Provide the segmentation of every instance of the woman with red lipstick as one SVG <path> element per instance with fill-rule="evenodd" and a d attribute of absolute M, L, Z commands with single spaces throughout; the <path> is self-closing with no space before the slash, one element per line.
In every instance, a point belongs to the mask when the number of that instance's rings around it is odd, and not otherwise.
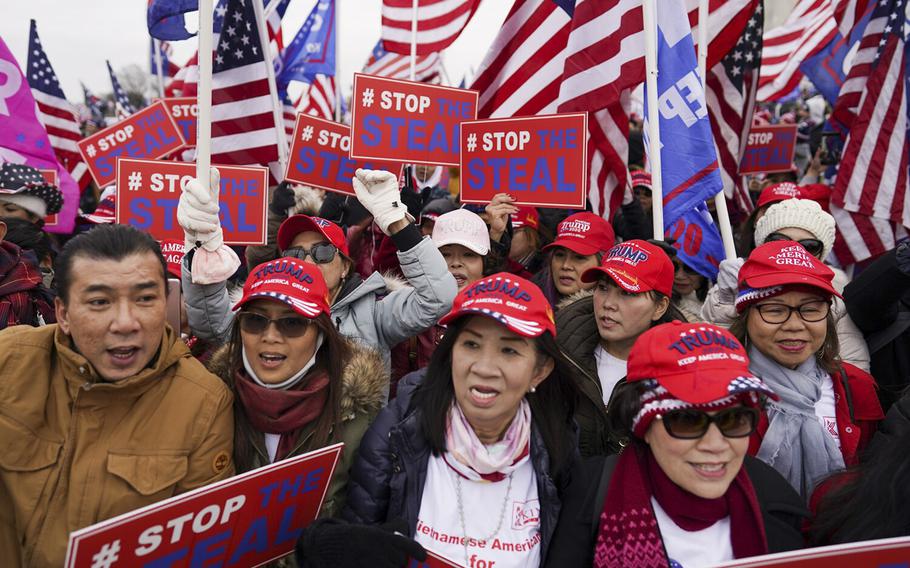
<path fill-rule="evenodd" d="M 365 436 L 352 474 L 345 518 L 361 523 L 381 524 L 400 517 L 408 523 L 409 535 L 423 546 L 467 566 L 537 567 L 546 554 L 558 514 L 561 488 L 567 470 L 575 461 L 573 407 L 577 394 L 554 339 L 556 330 L 549 304 L 539 289 L 525 279 L 501 272 L 467 286 L 457 295 L 452 309 L 439 323 L 449 326 L 427 369 L 406 376 L 399 385 L 397 398 L 382 411 Z"/>
<path fill-rule="evenodd" d="M 632 568 L 661 566 L 700 567 L 753 556 L 803 548 L 800 528 L 808 513 L 796 492 L 770 466 L 746 455 L 750 436 L 756 428 L 763 399 L 776 396 L 759 378 L 750 373 L 745 349 L 727 330 L 708 324 L 688 324 L 676 321 L 652 328 L 640 337 L 629 354 L 627 384 L 620 387 L 610 406 L 612 426 L 631 440 L 621 455 L 591 459 L 571 476 L 546 565 L 556 567 Z"/>
<path fill-rule="evenodd" d="M 831 303 L 834 296 L 840 296 L 832 284 L 834 272 L 795 241 L 771 241 L 756 247 L 738 273 L 738 294 L 735 304 L 738 315 L 730 329 L 749 349 L 750 369 L 772 387 L 781 399 L 768 406 L 767 417 L 758 428 L 756 439 L 760 444 L 757 456 L 779 471 L 804 498 L 808 499 L 817 483 L 830 474 L 856 464 L 883 417 L 873 376 L 841 360 Z"/>
<path fill-rule="evenodd" d="M 387 375 L 380 356 L 342 337 L 331 323 L 328 290 L 318 266 L 291 258 L 283 258 L 262 264 L 253 269 L 245 284 L 242 298 L 233 309 L 239 311 L 234 319 L 230 342 L 212 356 L 208 367 L 231 387 L 234 394 L 235 423 L 234 460 L 239 473 L 339 442 L 345 442 L 345 447 L 331 483 L 321 513 L 325 518 L 337 514 L 343 505 L 349 470 L 363 434 L 383 403 Z"/>

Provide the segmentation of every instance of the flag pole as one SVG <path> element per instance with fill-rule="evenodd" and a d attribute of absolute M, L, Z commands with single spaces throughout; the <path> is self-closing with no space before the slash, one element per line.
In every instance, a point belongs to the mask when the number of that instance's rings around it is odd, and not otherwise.
<path fill-rule="evenodd" d="M 288 159 L 288 151 L 287 138 L 284 126 L 282 105 L 279 100 L 273 64 L 270 51 L 264 11 L 260 1 L 252 1 L 253 7 L 259 34 L 260 45 L 263 52 L 273 109 L 273 115 L 276 129 L 280 171 L 285 173 Z"/>
<path fill-rule="evenodd" d="M 416 63 L 418 15 L 419 0 L 413 0 L 412 7 L 411 37 L 410 62 L 410 81 L 416 81 Z"/>
<path fill-rule="evenodd" d="M 164 99 L 164 85 L 160 41 L 156 38 L 152 38 L 157 72 L 158 86 L 159 96 Z"/>
<path fill-rule="evenodd" d="M 698 60 L 699 70 L 704 96 L 706 97 L 707 58 L 709 41 L 708 36 L 709 6 L 707 0 L 699 0 L 698 50 Z M 731 259 L 736 258 L 736 252 L 726 199 L 722 186 L 721 191 L 714 196 L 714 203 L 718 219 L 718 223 L 726 258 Z"/>
<path fill-rule="evenodd" d="M 280 0 L 269 0 L 264 8 L 264 15 L 267 19 L 271 14 L 277 7 Z"/>
<path fill-rule="evenodd" d="M 643 21 L 645 45 L 646 78 L 649 155 L 653 192 L 655 197 L 652 201 L 653 231 L 653 239 L 664 240 L 662 175 L 660 149 L 660 122 L 658 102 L 657 81 L 658 74 L 657 57 L 657 28 L 655 0 L 643 0 Z"/>
<path fill-rule="evenodd" d="M 199 0 L 198 62 L 199 74 L 197 94 L 198 118 L 197 123 L 196 174 L 197 181 L 207 188 L 210 183 L 211 129 L 212 93 L 212 62 L 213 40 L 213 0 Z"/>

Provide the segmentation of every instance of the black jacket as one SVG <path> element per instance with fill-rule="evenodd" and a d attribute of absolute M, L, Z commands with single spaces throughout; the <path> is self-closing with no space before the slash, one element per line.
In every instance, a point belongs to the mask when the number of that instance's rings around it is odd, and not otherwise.
<path fill-rule="evenodd" d="M 604 469 L 610 467 L 610 474 L 620 456 L 590 458 L 574 471 L 563 498 L 563 507 L 544 567 L 591 566 L 599 525 L 599 518 L 604 502 L 606 489 L 609 485 L 609 476 L 603 476 Z M 802 549 L 806 546 L 801 531 L 803 523 L 810 516 L 802 500 L 785 479 L 772 468 L 757 459 L 746 455 L 744 465 L 755 490 L 762 514 L 770 553 Z"/>
<path fill-rule="evenodd" d="M 405 376 L 399 384 L 397 398 L 382 411 L 361 440 L 358 456 L 351 473 L 347 504 L 342 516 L 347 520 L 364 524 L 382 524 L 397 518 L 404 519 L 408 524 L 411 536 L 415 534 L 430 453 L 429 445 L 420 430 L 420 409 L 411 407 L 410 402 L 413 393 L 423 379 L 426 368 Z M 540 506 L 541 558 L 545 556 L 560 513 L 560 492 L 549 470 L 549 456 L 539 431 L 532 425 L 530 447 L 530 458 L 536 475 Z"/>
<path fill-rule="evenodd" d="M 577 403 L 575 417 L 579 430 L 579 451 L 583 457 L 612 454 L 619 449 L 611 439 L 607 413 L 603 400 L 602 388 L 597 370 L 594 352 L 600 340 L 594 315 L 593 296 L 589 293 L 580 293 L 567 299 L 555 313 L 555 320 L 557 328 L 557 343 L 572 365 L 574 381 L 581 392 L 581 398 Z"/>
<path fill-rule="evenodd" d="M 903 327 L 890 328 L 901 317 L 906 318 L 910 311 L 910 246 L 902 245 L 896 250 L 892 250 L 874 262 L 848 284 L 843 293 L 848 312 L 854 322 L 863 333 L 869 345 L 871 360 L 871 372 L 879 386 L 879 396 L 883 409 L 887 412 L 890 406 L 900 398 L 902 392 L 910 383 L 910 329 L 905 322 Z M 874 350 L 877 339 L 894 336 L 878 349 Z M 892 333 L 890 329 L 898 329 L 899 333 Z"/>

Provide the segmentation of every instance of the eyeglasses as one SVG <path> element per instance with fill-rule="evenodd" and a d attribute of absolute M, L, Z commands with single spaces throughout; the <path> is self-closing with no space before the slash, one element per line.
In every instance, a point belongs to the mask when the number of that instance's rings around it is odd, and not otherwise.
<path fill-rule="evenodd" d="M 271 319 L 263 315 L 252 312 L 241 312 L 238 314 L 241 331 L 251 334 L 258 335 L 263 334 L 267 329 L 271 323 L 275 323 L 277 329 L 280 334 L 287 338 L 295 338 L 303 336 L 306 332 L 311 321 L 301 316 L 287 316 L 275 319 Z"/>
<path fill-rule="evenodd" d="M 809 238 L 795 241 L 805 248 L 812 256 L 820 257 L 824 249 L 824 246 L 821 240 L 813 238 Z M 769 235 L 765 240 L 765 243 L 777 241 L 791 241 L 795 240 L 782 233 L 774 232 Z"/>
<path fill-rule="evenodd" d="M 758 311 L 761 318 L 764 322 L 771 324 L 782 324 L 789 320 L 793 312 L 797 312 L 802 320 L 806 322 L 816 322 L 824 320 L 828 315 L 830 308 L 829 302 L 823 301 L 810 301 L 795 307 L 779 303 L 767 303 L 754 306 Z"/>
<path fill-rule="evenodd" d="M 698 271 L 681 262 L 674 262 L 674 273 L 682 269 L 687 275 L 694 276 L 701 275 Z"/>
<path fill-rule="evenodd" d="M 711 424 L 715 424 L 723 435 L 728 438 L 739 438 L 746 437 L 752 434 L 757 426 L 759 415 L 758 409 L 740 406 L 720 411 L 713 416 L 703 411 L 688 409 L 674 410 L 658 416 L 670 436 L 679 439 L 698 439 L 706 434 Z"/>
<path fill-rule="evenodd" d="M 335 246 L 327 242 L 322 242 L 314 245 L 308 250 L 301 247 L 294 247 L 287 249 L 283 252 L 283 256 L 296 258 L 305 262 L 307 256 L 310 256 L 316 264 L 326 264 L 332 262 L 338 250 Z"/>

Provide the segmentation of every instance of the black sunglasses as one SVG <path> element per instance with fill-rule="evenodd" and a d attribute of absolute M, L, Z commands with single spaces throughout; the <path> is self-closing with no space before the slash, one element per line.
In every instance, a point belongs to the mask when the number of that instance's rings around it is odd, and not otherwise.
<path fill-rule="evenodd" d="M 706 434 L 711 424 L 714 423 L 725 437 L 732 438 L 747 437 L 753 433 L 758 423 L 759 413 L 757 408 L 739 406 L 721 411 L 712 416 L 703 411 L 688 409 L 674 410 L 658 416 L 670 436 L 679 439 L 698 439 Z"/>
<path fill-rule="evenodd" d="M 274 322 L 279 333 L 287 338 L 295 338 L 300 337 L 305 334 L 311 321 L 301 316 L 286 316 L 275 319 L 271 319 L 261 314 L 243 311 L 238 314 L 241 331 L 251 334 L 258 335 L 264 333 L 270 324 Z"/>
<path fill-rule="evenodd" d="M 682 262 L 677 261 L 673 263 L 674 265 L 674 272 L 678 272 L 681 268 L 687 275 L 694 276 L 701 275 L 698 271 Z"/>
<path fill-rule="evenodd" d="M 818 257 L 823 253 L 824 246 L 821 240 L 813 238 L 794 241 L 802 246 L 812 255 Z M 765 240 L 765 243 L 779 241 L 791 241 L 795 240 L 781 233 L 775 232 L 769 235 Z"/>
<path fill-rule="evenodd" d="M 287 249 L 283 252 L 283 256 L 296 258 L 305 262 L 307 256 L 310 256 L 316 264 L 326 264 L 332 262 L 338 250 L 335 246 L 327 242 L 322 242 L 314 245 L 308 250 L 302 247 L 292 247 Z"/>

